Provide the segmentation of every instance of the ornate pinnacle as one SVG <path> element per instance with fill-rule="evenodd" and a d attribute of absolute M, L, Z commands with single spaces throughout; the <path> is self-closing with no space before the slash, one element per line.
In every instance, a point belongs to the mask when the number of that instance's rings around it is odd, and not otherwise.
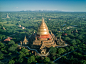
<path fill-rule="evenodd" d="M 42 16 L 42 22 L 44 22 L 44 18 Z"/>
<path fill-rule="evenodd" d="M 60 38 L 61 40 L 61 35 Z"/>
<path fill-rule="evenodd" d="M 26 40 L 26 36 L 25 34 L 25 38 Z"/>

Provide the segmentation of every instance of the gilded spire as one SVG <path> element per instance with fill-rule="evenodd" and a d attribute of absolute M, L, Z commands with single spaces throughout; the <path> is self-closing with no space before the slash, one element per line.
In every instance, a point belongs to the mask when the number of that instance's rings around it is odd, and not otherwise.
<path fill-rule="evenodd" d="M 54 34 L 52 32 L 51 30 L 51 34 Z"/>
<path fill-rule="evenodd" d="M 26 35 L 23 42 L 24 43 L 26 44 L 28 41 L 26 38 Z"/>
<path fill-rule="evenodd" d="M 24 39 L 26 39 L 26 34 L 25 37 Z"/>
<path fill-rule="evenodd" d="M 42 19 L 42 23 L 45 23 L 44 20 L 43 16 Z"/>
<path fill-rule="evenodd" d="M 34 32 L 35 34 L 35 31 Z"/>
<path fill-rule="evenodd" d="M 61 35 L 60 38 L 61 40 Z"/>
<path fill-rule="evenodd" d="M 47 26 L 45 22 L 44 23 L 44 18 L 42 18 L 42 22 L 39 28 L 38 27 L 38 31 L 37 34 L 40 35 L 48 35 L 49 33 L 48 27 Z"/>

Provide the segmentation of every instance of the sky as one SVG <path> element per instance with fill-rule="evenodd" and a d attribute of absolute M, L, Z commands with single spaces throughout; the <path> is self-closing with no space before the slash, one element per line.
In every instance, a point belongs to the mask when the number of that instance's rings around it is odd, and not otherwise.
<path fill-rule="evenodd" d="M 0 0 L 0 11 L 20 11 L 25 10 L 23 11 L 29 10 L 33 10 L 31 11 L 38 10 L 54 10 L 52 11 L 56 10 L 60 11 L 73 12 L 86 12 L 86 0 Z"/>

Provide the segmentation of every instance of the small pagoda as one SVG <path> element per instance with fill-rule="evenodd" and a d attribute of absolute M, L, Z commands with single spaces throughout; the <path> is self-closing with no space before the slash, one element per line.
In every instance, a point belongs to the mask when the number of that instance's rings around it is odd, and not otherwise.
<path fill-rule="evenodd" d="M 23 45 L 27 45 L 28 43 L 28 39 L 27 41 L 26 35 L 23 42 Z"/>
<path fill-rule="evenodd" d="M 8 13 L 6 18 L 10 18 L 8 15 Z"/>
<path fill-rule="evenodd" d="M 60 46 L 60 45 L 64 45 L 66 43 L 61 39 L 61 35 L 59 39 L 57 39 L 56 44 Z"/>

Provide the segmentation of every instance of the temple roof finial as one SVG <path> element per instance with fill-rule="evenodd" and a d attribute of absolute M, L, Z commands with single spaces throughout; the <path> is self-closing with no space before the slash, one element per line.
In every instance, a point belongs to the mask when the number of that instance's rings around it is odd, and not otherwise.
<path fill-rule="evenodd" d="M 42 22 L 44 22 L 44 18 L 42 16 Z"/>
<path fill-rule="evenodd" d="M 35 29 L 34 32 L 35 34 Z"/>
<path fill-rule="evenodd" d="M 51 34 L 54 34 L 52 32 L 51 30 Z"/>
<path fill-rule="evenodd" d="M 61 35 L 60 38 L 61 40 Z"/>
<path fill-rule="evenodd" d="M 25 34 L 25 38 L 26 40 L 26 36 Z"/>

